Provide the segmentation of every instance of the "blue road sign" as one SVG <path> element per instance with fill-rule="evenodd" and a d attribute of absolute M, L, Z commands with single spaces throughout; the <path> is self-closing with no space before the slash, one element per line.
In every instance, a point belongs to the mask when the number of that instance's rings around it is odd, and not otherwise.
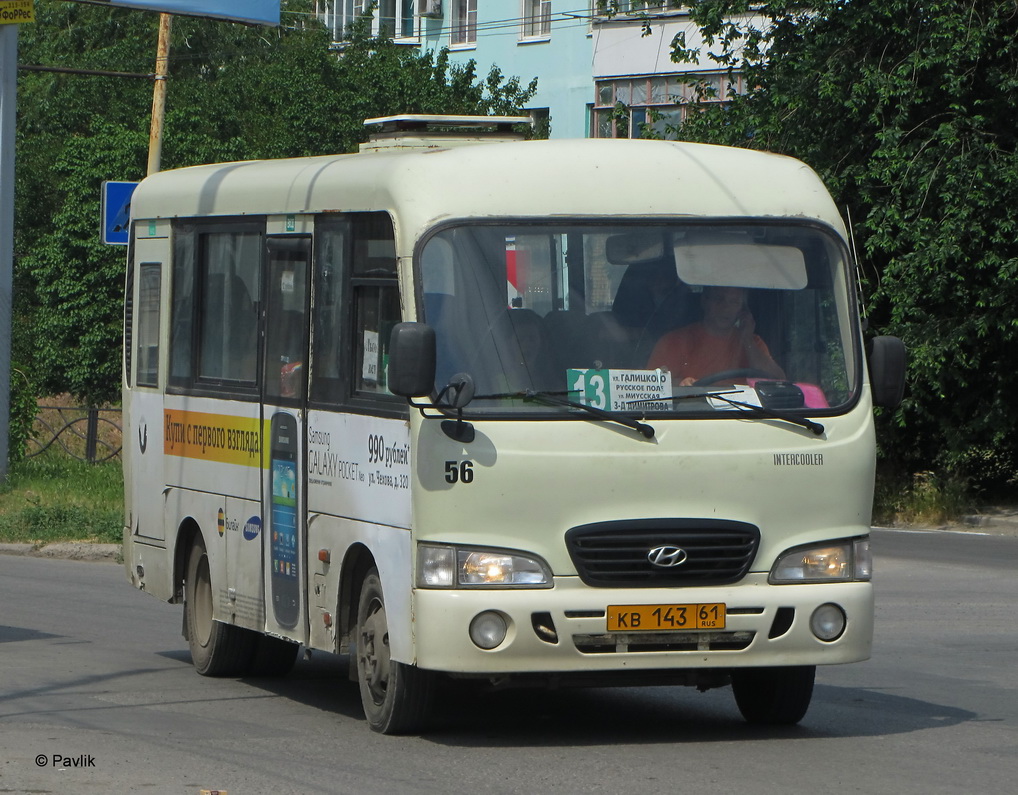
<path fill-rule="evenodd" d="M 126 245 L 129 241 L 129 223 L 131 198 L 138 182 L 126 182 L 104 181 L 102 185 L 101 220 L 102 242 L 109 244 Z"/>
<path fill-rule="evenodd" d="M 280 22 L 280 0 L 107 0 L 111 5 L 131 7 L 145 10 L 184 15 L 220 18 L 234 21 L 255 23 L 278 26 Z"/>

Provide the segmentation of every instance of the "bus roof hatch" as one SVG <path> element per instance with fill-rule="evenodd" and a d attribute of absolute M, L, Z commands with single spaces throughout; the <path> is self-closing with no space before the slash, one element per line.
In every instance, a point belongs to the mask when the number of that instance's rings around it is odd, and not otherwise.
<path fill-rule="evenodd" d="M 513 127 L 520 124 L 533 125 L 530 116 L 486 116 L 405 114 L 364 120 L 365 127 L 376 127 L 366 143 L 360 145 L 360 152 L 399 149 L 416 149 L 445 148 L 458 145 L 515 141 L 523 140 L 526 136 Z"/>

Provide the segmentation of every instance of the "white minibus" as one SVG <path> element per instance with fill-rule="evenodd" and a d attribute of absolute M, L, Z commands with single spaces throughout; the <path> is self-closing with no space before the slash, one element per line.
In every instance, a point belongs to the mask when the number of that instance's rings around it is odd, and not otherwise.
<path fill-rule="evenodd" d="M 132 199 L 123 374 L 126 573 L 135 587 L 183 607 L 183 628 L 197 672 L 212 676 L 267 676 L 288 672 L 300 648 L 347 655 L 371 729 L 389 734 L 423 729 L 457 680 L 481 680 L 495 687 L 660 684 L 732 688 L 739 708 L 750 722 L 788 724 L 801 720 L 811 700 L 816 666 L 865 660 L 870 654 L 874 615 L 869 536 L 875 461 L 873 406 L 896 406 L 903 389 L 904 349 L 896 338 L 863 339 L 846 228 L 817 174 L 795 159 L 741 149 L 643 140 L 518 140 L 519 117 L 400 117 L 371 120 L 378 133 L 357 154 L 199 166 L 156 174 L 141 182 Z"/>

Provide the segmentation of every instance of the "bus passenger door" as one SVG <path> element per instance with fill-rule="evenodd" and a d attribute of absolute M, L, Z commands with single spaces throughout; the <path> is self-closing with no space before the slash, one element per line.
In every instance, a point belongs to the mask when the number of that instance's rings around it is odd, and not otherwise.
<path fill-rule="evenodd" d="M 307 626 L 306 517 L 306 472 L 304 438 L 306 417 L 310 236 L 267 237 L 266 248 L 265 335 L 262 374 L 262 512 L 265 525 L 263 555 L 265 570 L 265 628 L 268 633 L 306 643 Z"/>

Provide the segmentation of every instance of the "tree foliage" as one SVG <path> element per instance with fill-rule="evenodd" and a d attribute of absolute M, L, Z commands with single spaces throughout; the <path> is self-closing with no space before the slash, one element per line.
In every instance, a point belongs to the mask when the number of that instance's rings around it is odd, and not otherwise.
<path fill-rule="evenodd" d="M 685 138 L 770 150 L 802 158 L 821 174 L 852 222 L 860 255 L 872 331 L 901 335 L 910 350 L 909 391 L 901 410 L 883 419 L 882 450 L 886 462 L 905 472 L 933 468 L 987 487 L 1015 485 L 1018 468 L 1018 414 L 1012 409 L 1018 385 L 1018 234 L 1018 129 L 1014 115 L 1018 100 L 1018 4 L 1011 0 L 882 0 L 748 3 L 742 0 L 701 0 L 691 3 L 692 15 L 710 43 L 721 46 L 720 66 L 744 71 L 748 93 L 732 99 L 725 109 L 692 114 L 677 133 Z M 673 57 L 680 61 L 694 55 L 680 38 L 673 42 Z"/>
<path fill-rule="evenodd" d="M 483 80 L 472 65 L 450 66 L 446 52 L 430 53 L 367 36 L 363 25 L 339 54 L 330 48 L 328 33 L 313 19 L 310 3 L 294 0 L 283 8 L 305 14 L 283 16 L 300 22 L 274 29 L 177 17 L 173 21 L 162 165 L 164 169 L 218 161 L 299 156 L 353 151 L 366 136 L 363 118 L 401 113 L 516 113 L 536 91 L 536 80 L 527 87 L 493 69 Z M 89 402 L 115 400 L 119 391 L 124 248 L 104 245 L 99 241 L 100 193 L 103 180 L 141 180 L 146 168 L 152 93 L 150 80 L 22 71 L 19 76 L 18 159 L 16 197 L 15 284 L 16 317 L 15 358 L 30 383 L 44 393 L 68 391 Z M 44 0 L 36 0 L 36 24 L 21 27 L 19 61 L 23 64 L 142 73 L 153 71 L 159 16 L 127 9 Z"/>

